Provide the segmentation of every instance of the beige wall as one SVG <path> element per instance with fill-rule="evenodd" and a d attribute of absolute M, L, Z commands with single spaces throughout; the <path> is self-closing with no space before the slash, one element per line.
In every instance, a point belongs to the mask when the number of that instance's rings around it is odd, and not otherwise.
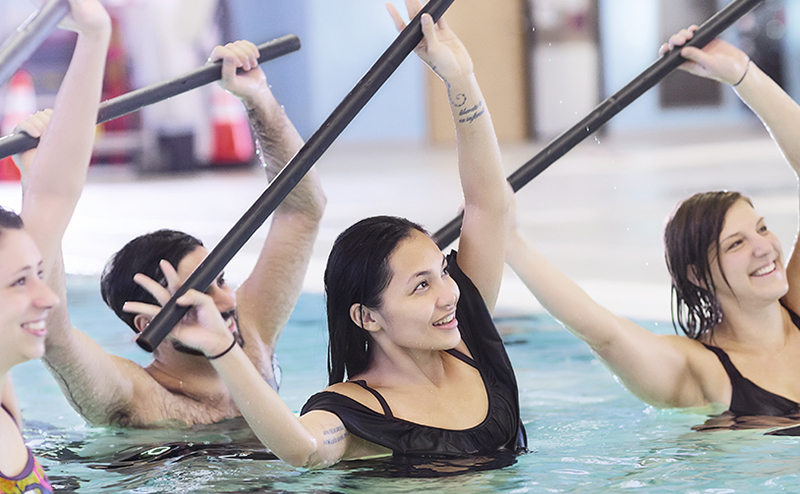
<path fill-rule="evenodd" d="M 529 88 L 526 64 L 526 37 L 524 31 L 525 6 L 523 0 L 455 0 L 445 15 L 445 19 L 466 46 L 474 62 L 476 76 L 490 110 L 499 141 L 511 142 L 528 139 L 528 100 Z M 441 81 L 428 70 L 427 95 L 428 131 L 431 142 L 454 143 L 454 130 L 451 115 Z"/>

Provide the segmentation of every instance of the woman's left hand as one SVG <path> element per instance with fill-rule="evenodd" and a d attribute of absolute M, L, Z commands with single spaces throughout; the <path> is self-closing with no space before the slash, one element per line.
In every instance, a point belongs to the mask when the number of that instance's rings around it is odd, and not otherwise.
<path fill-rule="evenodd" d="M 199 351 L 207 355 L 218 355 L 230 347 L 233 336 L 224 321 L 212 298 L 204 293 L 192 289 L 175 301 L 179 306 L 190 307 L 189 311 L 172 330 L 169 336 L 188 347 Z M 164 287 L 156 281 L 143 274 L 139 273 L 134 276 L 134 281 L 151 294 L 163 306 L 171 297 L 180 285 L 178 274 L 169 262 L 162 260 L 159 264 L 168 282 L 168 287 Z M 124 304 L 123 310 L 132 313 L 145 315 L 152 319 L 160 312 L 162 307 L 146 303 L 129 301 Z"/>
<path fill-rule="evenodd" d="M 732 86 L 738 84 L 746 74 L 750 60 L 747 54 L 738 48 L 720 39 L 714 39 L 703 48 L 686 47 L 681 50 L 681 55 L 688 61 L 681 65 L 680 69 L 698 76 L 718 81 Z M 683 45 L 693 38 L 698 26 L 694 25 L 680 31 L 670 37 L 668 42 L 660 47 L 659 54 L 662 55 L 673 48 Z"/>
<path fill-rule="evenodd" d="M 428 14 L 423 14 L 421 21 L 424 38 L 415 49 L 415 53 L 442 79 L 446 82 L 452 78 L 469 77 L 473 72 L 473 64 L 468 52 L 455 34 L 449 27 L 443 17 L 434 25 L 432 17 Z M 386 3 L 387 8 L 398 30 L 402 31 L 406 26 L 399 13 L 392 3 Z M 420 0 L 405 0 L 406 7 L 410 18 L 415 17 L 422 8 Z"/>

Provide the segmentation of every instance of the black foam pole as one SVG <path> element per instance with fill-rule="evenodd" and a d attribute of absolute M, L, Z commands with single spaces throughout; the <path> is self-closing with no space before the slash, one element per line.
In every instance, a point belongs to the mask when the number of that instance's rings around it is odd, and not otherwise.
<path fill-rule="evenodd" d="M 70 11 L 68 0 L 51 0 L 35 13 L 12 34 L 0 47 L 0 85 L 6 82 L 56 28 L 58 24 Z"/>
<path fill-rule="evenodd" d="M 508 180 L 515 192 L 520 189 L 566 153 L 594 132 L 618 113 L 655 85 L 685 61 L 680 55 L 680 47 L 676 47 L 652 64 L 623 88 L 602 102 L 592 110 L 590 114 L 553 140 L 535 156 L 509 176 Z M 703 47 L 715 38 L 739 19 L 764 0 L 734 0 L 701 25 L 686 46 Z M 463 213 L 436 232 L 433 237 L 439 247 L 444 248 L 459 237 L 463 218 Z"/>
<path fill-rule="evenodd" d="M 144 107 L 164 100 L 221 79 L 222 61 L 216 61 L 172 79 L 130 92 L 111 99 L 104 102 L 99 106 L 97 123 L 102 123 L 136 111 Z M 259 64 L 269 61 L 300 49 L 300 41 L 296 35 L 286 35 L 258 46 L 259 52 Z M 10 156 L 34 148 L 38 145 L 39 139 L 30 136 L 23 132 L 16 132 L 0 139 L 0 158 Z"/>
<path fill-rule="evenodd" d="M 422 39 L 420 18 L 423 13 L 429 13 L 436 22 L 455 0 L 431 0 L 399 35 L 319 128 L 270 184 L 257 200 L 190 276 L 140 335 L 136 342 L 147 351 L 153 351 L 186 312 L 186 308 L 177 306 L 175 300 L 190 289 L 205 290 L 230 260 L 271 214 L 316 162 Z"/>

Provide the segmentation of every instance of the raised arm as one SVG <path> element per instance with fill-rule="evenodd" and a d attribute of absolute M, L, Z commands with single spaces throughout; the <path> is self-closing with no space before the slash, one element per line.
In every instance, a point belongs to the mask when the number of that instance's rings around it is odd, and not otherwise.
<path fill-rule="evenodd" d="M 464 217 L 459 247 L 458 264 L 479 289 L 490 311 L 494 308 L 502 277 L 508 201 L 501 157 L 488 109 L 473 72 L 472 60 L 461 42 L 443 19 L 434 25 L 430 16 L 425 14 L 422 19 L 423 42 L 415 49 L 416 53 L 444 82 L 455 127 L 460 178 L 465 200 Z M 409 16 L 415 16 L 421 8 L 419 0 L 405 0 Z M 387 5 L 398 29 L 403 29 L 405 25 L 394 7 Z"/>
<path fill-rule="evenodd" d="M 741 50 L 718 38 L 702 49 L 687 47 L 682 49 L 681 54 L 690 61 L 680 68 L 696 75 L 712 79 L 731 86 L 739 97 L 760 119 L 796 174 L 800 173 L 800 106 L 773 80 L 767 75 Z M 800 310 L 800 264 L 798 244 L 796 242 L 787 266 L 787 275 L 789 283 L 789 291 L 783 300 L 795 311 Z M 669 41 L 661 47 L 661 53 L 672 47 L 682 45 L 693 36 L 696 26 L 692 26 L 671 37 Z"/>
<path fill-rule="evenodd" d="M 91 155 L 105 63 L 111 28 L 110 18 L 98 0 L 70 0 L 71 12 L 67 23 L 79 32 L 71 62 L 57 95 L 51 120 L 47 129 L 42 137 L 32 165 L 26 178 L 21 213 L 27 231 L 33 238 L 42 254 L 46 271 L 50 270 L 57 257 L 62 238 L 81 193 Z"/>
<path fill-rule="evenodd" d="M 256 265 L 251 274 L 237 290 L 237 302 L 240 325 L 244 328 L 256 328 L 265 344 L 272 350 L 299 297 L 326 201 L 316 170 L 312 168 L 274 212 L 270 228 Z M 241 99 L 257 139 L 259 154 L 269 180 L 273 179 L 303 145 L 303 140 L 268 87 L 264 73 L 257 64 L 258 51 L 255 45 L 247 41 L 239 41 L 214 48 L 210 60 L 223 60 L 223 87 Z M 245 69 L 245 74 L 236 75 L 236 68 Z"/>

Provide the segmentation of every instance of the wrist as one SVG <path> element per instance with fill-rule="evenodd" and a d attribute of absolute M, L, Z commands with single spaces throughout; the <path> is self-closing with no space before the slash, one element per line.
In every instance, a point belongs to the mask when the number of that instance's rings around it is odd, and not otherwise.
<path fill-rule="evenodd" d="M 236 345 L 236 338 L 232 337 L 231 343 L 224 349 L 210 355 L 206 355 L 207 360 L 215 360 L 221 358 L 229 353 L 233 350 Z"/>

